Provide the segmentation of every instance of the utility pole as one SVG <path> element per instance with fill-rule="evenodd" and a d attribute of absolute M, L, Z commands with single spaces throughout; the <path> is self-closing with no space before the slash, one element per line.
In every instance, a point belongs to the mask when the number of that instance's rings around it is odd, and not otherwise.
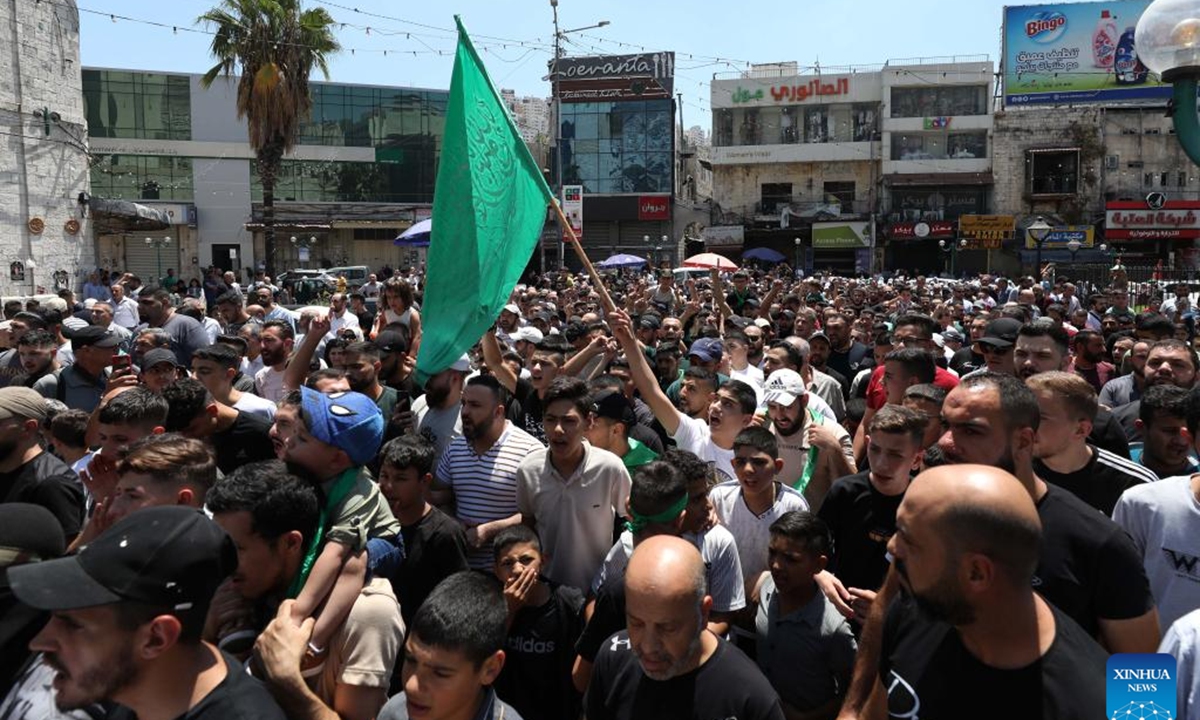
<path fill-rule="evenodd" d="M 557 14 L 558 0 L 550 0 L 553 14 L 554 36 L 554 53 L 551 70 L 552 94 L 554 105 L 553 111 L 555 126 L 555 155 L 554 188 L 556 199 L 562 197 L 562 174 L 563 170 L 562 157 L 562 135 L 561 102 L 559 91 L 559 61 L 561 57 L 561 37 Z M 558 220 L 559 256 L 559 264 L 560 270 L 565 268 L 565 256 L 564 229 Z M 545 250 L 543 245 L 542 254 L 543 271 L 545 268 Z"/>

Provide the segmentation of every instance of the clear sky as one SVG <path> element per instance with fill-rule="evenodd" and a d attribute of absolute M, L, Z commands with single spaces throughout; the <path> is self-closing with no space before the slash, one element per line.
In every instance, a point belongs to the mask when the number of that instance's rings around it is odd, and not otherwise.
<path fill-rule="evenodd" d="M 689 0 L 610 0 L 602 3 L 559 0 L 560 28 L 570 30 L 608 20 L 610 26 L 568 35 L 567 55 L 618 54 L 650 50 L 676 51 L 676 91 L 684 93 L 684 123 L 709 127 L 709 84 L 715 72 L 732 74 L 750 62 L 798 61 L 803 67 L 819 62 L 822 67 L 881 64 L 890 59 L 955 55 L 986 55 L 998 63 L 1003 0 Z M 336 34 L 345 50 L 330 63 L 332 81 L 448 88 L 455 45 L 453 14 L 460 14 L 496 84 L 524 95 L 550 95 L 549 83 L 545 79 L 553 41 L 552 11 L 548 0 L 342 0 L 325 6 L 339 25 Z M 195 32 L 194 19 L 216 3 L 211 0 L 80 0 L 82 64 L 91 66 L 201 73 L 213 65 L 207 50 L 212 36 Z"/>

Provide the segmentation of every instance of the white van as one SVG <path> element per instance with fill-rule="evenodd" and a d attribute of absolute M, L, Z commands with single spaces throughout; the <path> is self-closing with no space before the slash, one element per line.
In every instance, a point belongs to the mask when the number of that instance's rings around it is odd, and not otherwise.
<path fill-rule="evenodd" d="M 676 285 L 682 286 L 688 278 L 700 279 L 709 277 L 711 272 L 708 268 L 680 267 L 672 270 Z"/>

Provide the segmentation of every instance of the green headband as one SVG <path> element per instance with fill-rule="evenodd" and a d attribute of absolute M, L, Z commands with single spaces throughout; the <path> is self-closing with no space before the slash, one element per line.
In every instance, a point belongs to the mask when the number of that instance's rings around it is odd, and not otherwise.
<path fill-rule="evenodd" d="M 627 521 L 625 528 L 636 536 L 650 524 L 667 523 L 676 519 L 684 512 L 690 496 L 686 493 L 681 498 L 666 510 L 654 515 L 642 515 L 630 509 L 631 519 Z"/>

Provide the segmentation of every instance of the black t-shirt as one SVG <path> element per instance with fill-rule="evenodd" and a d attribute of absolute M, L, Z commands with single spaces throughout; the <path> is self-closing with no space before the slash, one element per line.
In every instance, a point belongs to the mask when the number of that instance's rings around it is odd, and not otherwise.
<path fill-rule="evenodd" d="M 818 516 L 828 524 L 834 541 L 834 553 L 828 568 L 847 588 L 851 587 L 874 590 L 881 586 L 889 566 L 886 556 L 886 546 L 896 529 L 896 513 L 904 495 L 888 496 L 876 490 L 869 480 L 869 470 L 835 480 L 818 512 Z"/>
<path fill-rule="evenodd" d="M 1129 442 L 1142 441 L 1142 434 L 1136 425 L 1136 421 L 1139 417 L 1141 400 L 1138 399 L 1114 409 L 1111 413 L 1112 418 L 1119 424 Z"/>
<path fill-rule="evenodd" d="M 1092 720 L 1105 717 L 1105 681 L 1107 653 L 1072 620 L 1051 604 L 1056 626 L 1055 638 L 1047 652 L 1030 666 L 1007 671 L 985 665 L 967 650 L 953 626 L 927 618 L 910 598 L 901 595 L 889 608 L 883 630 L 879 675 L 886 691 L 889 717 L 935 720 L 964 718 L 1006 720 L 1014 718 L 1044 718 L 1058 720 Z"/>
<path fill-rule="evenodd" d="M 953 354 L 949 362 L 949 368 L 958 373 L 960 377 L 974 371 L 986 366 L 985 358 L 981 355 L 974 353 L 970 345 L 961 348 Z"/>
<path fill-rule="evenodd" d="M 873 357 L 871 348 L 854 340 L 848 349 L 843 352 L 831 349 L 826 365 L 845 378 L 852 378 L 860 371 L 873 364 Z"/>
<path fill-rule="evenodd" d="M 624 586 L 624 573 L 608 578 L 597 591 L 592 615 L 584 627 L 576 644 L 576 652 L 583 659 L 594 663 L 606 640 L 616 633 L 625 630 L 626 624 Z"/>
<path fill-rule="evenodd" d="M 647 678 L 631 646 L 627 632 L 621 632 L 608 639 L 598 653 L 585 700 L 587 720 L 628 720 L 650 718 L 657 720 L 714 720 L 732 718 L 739 720 L 783 720 L 784 716 L 778 696 L 756 665 L 739 650 L 723 639 L 719 639 L 716 651 L 703 665 L 689 673 L 662 682 Z"/>
<path fill-rule="evenodd" d="M 436 585 L 449 576 L 457 572 L 469 569 L 466 558 L 466 541 L 464 528 L 453 518 L 436 508 L 432 509 L 416 523 L 401 528 L 406 554 L 400 567 L 391 581 L 400 604 L 401 613 L 406 626 L 411 626 L 412 618 Z"/>
<path fill-rule="evenodd" d="M 355 314 L 364 333 L 369 334 L 375 322 L 375 314 L 368 310 L 364 309 L 364 310 Z"/>
<path fill-rule="evenodd" d="M 1042 479 L 1069 491 L 1089 505 L 1111 517 L 1116 503 L 1123 492 L 1132 487 L 1157 479 L 1152 473 L 1128 460 L 1114 456 L 1110 453 L 1103 454 L 1092 446 L 1092 458 L 1084 467 L 1072 473 L 1059 473 L 1049 468 L 1040 460 L 1034 460 L 1034 471 Z"/>
<path fill-rule="evenodd" d="M 554 720 L 579 717 L 581 699 L 571 680 L 571 671 L 574 660 L 574 641 L 579 635 L 582 625 L 583 594 L 577 589 L 564 586 L 552 587 L 550 599 L 543 606 L 524 608 L 518 612 L 508 633 L 505 648 L 505 664 L 494 685 L 498 696 L 511 705 L 526 720 Z"/>
<path fill-rule="evenodd" d="M 215 452 L 217 465 L 222 473 L 229 474 L 242 465 L 258 461 L 275 459 L 274 447 L 269 435 L 271 422 L 259 416 L 243 412 L 239 412 L 234 422 L 228 429 L 214 433 L 211 437 L 211 442 Z"/>
<path fill-rule="evenodd" d="M 287 720 L 287 717 L 261 681 L 249 675 L 241 665 L 231 657 L 222 653 L 227 669 L 226 677 L 196 705 L 179 716 L 175 720 Z M 115 709 L 106 720 L 135 720 L 137 716 L 130 709 L 117 705 Z"/>
<path fill-rule="evenodd" d="M 1126 459 L 1130 458 L 1129 445 L 1129 440 L 1123 427 L 1113 413 L 1103 409 L 1099 409 L 1093 422 L 1093 428 L 1087 439 L 1089 443 L 1106 450 Z"/>
<path fill-rule="evenodd" d="M 18 502 L 35 504 L 47 508 L 59 521 L 66 536 L 69 540 L 79 533 L 84 517 L 84 497 L 81 485 L 75 473 L 60 459 L 48 452 L 43 452 L 10 473 L 0 473 L 0 503 Z"/>
<path fill-rule="evenodd" d="M 1071 493 L 1052 484 L 1047 484 L 1047 494 L 1036 504 L 1043 531 L 1041 552 L 1033 583 L 1034 589 L 1075 621 L 1091 636 L 1098 635 L 1098 618 L 1118 620 L 1140 617 L 1152 609 L 1154 602 L 1140 554 L 1133 542 L 1121 527 Z"/>
<path fill-rule="evenodd" d="M 516 417 L 509 417 L 516 425 L 537 439 L 545 445 L 547 440 L 542 422 L 542 418 L 544 410 L 542 400 L 530 381 L 525 379 L 518 379 L 516 390 L 513 394 L 519 405 Z"/>

